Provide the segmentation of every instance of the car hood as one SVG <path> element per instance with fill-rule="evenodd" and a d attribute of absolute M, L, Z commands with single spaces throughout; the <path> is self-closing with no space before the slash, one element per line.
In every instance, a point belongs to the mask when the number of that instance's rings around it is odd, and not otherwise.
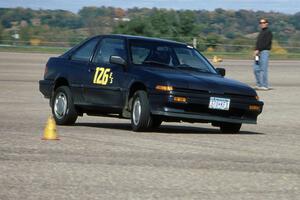
<path fill-rule="evenodd" d="M 214 94 L 233 94 L 251 96 L 256 96 L 256 91 L 244 83 L 219 76 L 221 75 L 190 71 L 175 69 L 153 68 L 145 67 L 144 70 L 154 75 L 159 77 L 170 85 L 179 88 L 195 90 L 204 91 Z"/>

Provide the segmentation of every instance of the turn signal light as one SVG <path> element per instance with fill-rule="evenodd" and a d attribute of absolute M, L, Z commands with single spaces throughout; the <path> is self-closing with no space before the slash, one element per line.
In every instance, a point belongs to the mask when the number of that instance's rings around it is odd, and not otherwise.
<path fill-rule="evenodd" d="M 256 105 L 250 105 L 249 108 L 249 110 L 256 111 L 260 111 L 260 106 Z"/>
<path fill-rule="evenodd" d="M 172 86 L 158 85 L 154 88 L 157 90 L 164 91 L 172 91 L 173 89 L 173 87 Z"/>
<path fill-rule="evenodd" d="M 187 98 L 185 97 L 175 97 L 173 98 L 174 102 L 185 103 L 187 102 Z"/>
<path fill-rule="evenodd" d="M 255 96 L 256 100 L 259 100 L 259 96 Z"/>

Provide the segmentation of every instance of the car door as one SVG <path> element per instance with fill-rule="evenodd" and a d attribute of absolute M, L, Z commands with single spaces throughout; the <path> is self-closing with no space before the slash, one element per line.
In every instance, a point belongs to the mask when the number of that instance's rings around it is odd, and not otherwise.
<path fill-rule="evenodd" d="M 124 96 L 122 88 L 123 83 L 125 74 L 124 66 L 113 64 L 109 62 L 111 56 L 119 56 L 126 60 L 127 60 L 127 56 L 125 45 L 125 40 L 121 38 L 116 38 L 106 37 L 101 40 L 94 55 L 93 61 L 89 64 L 88 75 L 86 76 L 87 80 L 86 81 L 87 83 L 84 95 L 86 100 L 90 103 L 101 107 L 110 108 L 122 108 L 124 103 Z"/>
<path fill-rule="evenodd" d="M 69 77 L 66 77 L 68 80 L 71 87 L 70 88 L 73 94 L 74 101 L 75 103 L 84 104 L 83 90 L 86 83 L 85 82 L 85 78 L 86 72 L 88 69 L 89 64 L 92 58 L 94 52 L 99 41 L 99 37 L 97 37 L 89 40 L 84 43 L 73 52 L 72 53 L 68 59 L 66 63 L 68 71 L 67 76 Z"/>

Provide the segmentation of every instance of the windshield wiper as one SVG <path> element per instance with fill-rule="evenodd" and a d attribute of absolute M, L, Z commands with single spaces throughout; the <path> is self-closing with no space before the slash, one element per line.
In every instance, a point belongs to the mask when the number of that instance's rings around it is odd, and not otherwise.
<path fill-rule="evenodd" d="M 184 70 L 187 70 L 200 72 L 207 73 L 211 73 L 211 72 L 207 70 L 194 67 L 189 66 L 185 65 L 187 66 L 177 66 L 176 68 Z"/>
<path fill-rule="evenodd" d="M 145 64 L 154 64 L 166 67 L 171 68 L 173 68 L 167 64 L 152 60 L 149 60 L 147 61 L 142 62 Z"/>

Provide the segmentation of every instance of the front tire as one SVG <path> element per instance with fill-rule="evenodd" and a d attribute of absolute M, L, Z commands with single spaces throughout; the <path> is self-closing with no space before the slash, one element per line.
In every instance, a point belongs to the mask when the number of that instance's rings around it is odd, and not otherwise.
<path fill-rule="evenodd" d="M 150 108 L 148 97 L 146 92 L 142 90 L 139 90 L 138 92 L 137 90 L 133 96 L 133 98 L 131 110 L 131 124 L 133 131 L 138 131 L 136 132 L 143 131 L 148 131 L 151 125 L 151 121 Z"/>
<path fill-rule="evenodd" d="M 72 94 L 68 86 L 61 86 L 56 89 L 52 98 L 52 102 L 51 106 L 53 115 L 55 120 L 58 125 L 69 125 L 74 124 L 78 116 L 78 114 L 75 108 L 73 101 Z"/>
<path fill-rule="evenodd" d="M 237 133 L 239 132 L 242 125 L 241 123 L 224 123 L 226 122 L 220 124 L 220 131 L 223 133 Z"/>

